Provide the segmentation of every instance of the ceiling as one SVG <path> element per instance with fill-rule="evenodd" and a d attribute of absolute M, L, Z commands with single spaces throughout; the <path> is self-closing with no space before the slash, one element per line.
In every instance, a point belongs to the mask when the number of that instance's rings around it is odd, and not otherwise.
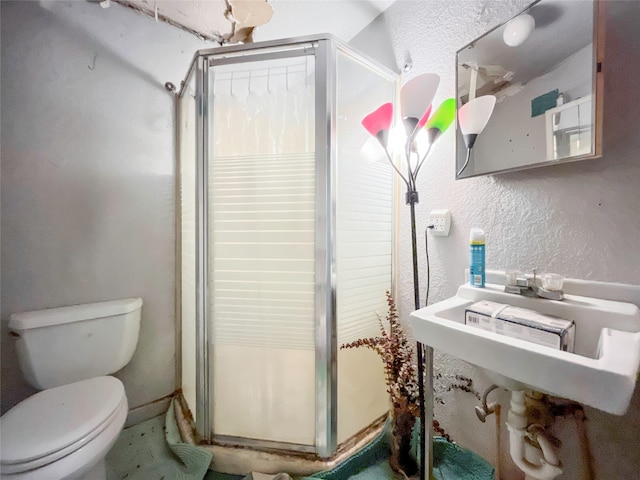
<path fill-rule="evenodd" d="M 207 39 L 227 43 L 235 43 L 241 41 L 259 41 L 293 37 L 318 33 L 330 33 L 342 40 L 349 41 L 396 0 L 111 0 L 114 2 L 133 9 L 141 13 L 172 24 Z M 105 0 L 101 4 L 106 7 L 109 1 Z"/>

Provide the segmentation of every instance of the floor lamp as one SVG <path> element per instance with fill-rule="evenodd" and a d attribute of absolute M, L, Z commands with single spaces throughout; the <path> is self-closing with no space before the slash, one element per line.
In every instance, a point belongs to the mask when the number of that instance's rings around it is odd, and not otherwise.
<path fill-rule="evenodd" d="M 419 200 L 416 184 L 418 174 L 435 142 L 452 123 L 456 114 L 455 100 L 450 98 L 441 103 L 432 115 L 431 105 L 439 84 L 439 75 L 428 73 L 416 77 L 404 84 L 400 92 L 400 115 L 402 119 L 402 147 L 396 146 L 395 136 L 391 132 L 394 114 L 391 102 L 383 105 L 362 120 L 362 124 L 369 133 L 375 137 L 383 148 L 389 162 L 406 186 L 405 202 L 410 206 L 410 212 L 413 270 L 414 298 L 414 306 L 416 310 L 421 308 L 420 295 L 415 205 Z M 417 363 L 421 428 L 420 443 L 420 480 L 427 480 L 431 476 L 433 459 L 431 426 L 433 421 L 433 400 L 425 401 L 425 391 L 433 392 L 433 349 L 417 342 Z M 401 162 L 395 162 L 394 157 L 401 157 Z M 430 427 L 427 431 L 427 421 Z"/>

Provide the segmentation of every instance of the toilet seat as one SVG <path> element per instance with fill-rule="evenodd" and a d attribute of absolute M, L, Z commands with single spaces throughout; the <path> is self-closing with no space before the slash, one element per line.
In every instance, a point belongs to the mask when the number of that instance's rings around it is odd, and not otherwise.
<path fill-rule="evenodd" d="M 38 468 L 56 461 L 82 448 L 112 424 L 117 417 L 122 417 L 123 407 L 126 415 L 127 401 L 122 383 L 114 377 L 104 376 L 81 381 L 42 391 L 36 394 L 17 405 L 0 418 L 0 429 L 2 433 L 2 448 L 0 452 L 0 467 L 3 474 L 19 473 Z"/>

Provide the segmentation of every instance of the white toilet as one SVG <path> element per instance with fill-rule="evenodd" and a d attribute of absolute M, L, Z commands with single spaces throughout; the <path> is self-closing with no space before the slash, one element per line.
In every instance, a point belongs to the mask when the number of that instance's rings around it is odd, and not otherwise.
<path fill-rule="evenodd" d="M 106 476 L 104 458 L 122 430 L 129 409 L 122 381 L 108 375 L 122 369 L 131 360 L 137 344 L 142 303 L 140 297 L 119 300 L 15 314 L 10 317 L 9 328 L 12 334 L 17 337 L 16 347 L 21 370 L 28 383 L 41 391 L 20 403 L 0 417 L 0 479 L 5 480 L 104 480 Z"/>

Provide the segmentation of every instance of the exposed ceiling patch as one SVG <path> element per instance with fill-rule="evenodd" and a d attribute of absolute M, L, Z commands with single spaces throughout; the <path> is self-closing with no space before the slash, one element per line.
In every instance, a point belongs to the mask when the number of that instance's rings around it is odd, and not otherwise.
<path fill-rule="evenodd" d="M 265 24 L 270 21 L 273 15 L 273 8 L 268 0 L 227 0 L 228 7 L 227 18 L 231 21 L 233 28 L 233 33 L 228 39 L 228 43 L 247 42 L 253 42 L 252 36 L 254 28 Z"/>
<path fill-rule="evenodd" d="M 191 0 L 187 1 L 175 0 L 111 0 L 114 2 L 156 19 L 184 30 L 202 39 L 216 42 L 220 44 L 226 43 L 228 38 L 234 33 L 233 25 L 226 15 L 228 6 L 225 0 Z"/>
<path fill-rule="evenodd" d="M 259 41 L 302 36 L 318 33 L 327 33 L 348 41 L 353 37 L 396 0 L 220 0 L 109 0 L 137 12 L 184 30 L 202 39 L 222 44 L 241 42 L 251 42 L 254 38 Z M 107 5 L 108 0 L 86 0 L 93 3 Z"/>

